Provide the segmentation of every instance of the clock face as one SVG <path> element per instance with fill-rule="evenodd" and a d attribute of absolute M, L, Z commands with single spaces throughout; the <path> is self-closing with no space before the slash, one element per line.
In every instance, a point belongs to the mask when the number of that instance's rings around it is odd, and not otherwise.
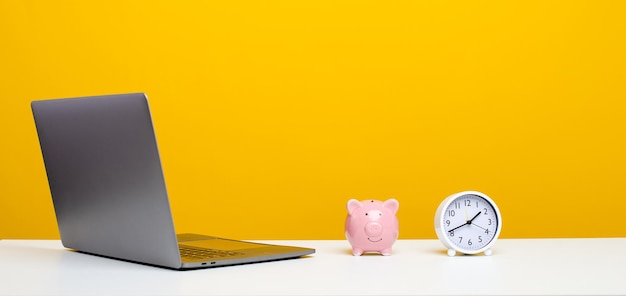
<path fill-rule="evenodd" d="M 499 234 L 501 224 L 499 211 L 491 199 L 484 195 L 477 192 L 468 192 L 466 193 L 461 193 L 451 197 L 442 203 L 441 207 L 437 216 L 439 225 L 438 234 L 447 246 L 463 253 L 472 254 L 481 252 L 490 247 Z"/>

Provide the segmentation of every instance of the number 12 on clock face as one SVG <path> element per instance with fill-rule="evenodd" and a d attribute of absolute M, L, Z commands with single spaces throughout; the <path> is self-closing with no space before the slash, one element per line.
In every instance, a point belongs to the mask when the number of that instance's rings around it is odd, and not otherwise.
<path fill-rule="evenodd" d="M 437 211 L 435 219 L 435 228 L 439 239 L 448 249 L 448 254 L 452 256 L 457 252 L 468 254 L 474 254 L 483 252 L 487 255 L 491 254 L 491 247 L 496 240 L 501 230 L 501 216 L 498 208 L 491 198 L 482 193 L 474 191 L 466 191 L 460 193 L 454 194 L 445 199 L 440 205 Z"/>

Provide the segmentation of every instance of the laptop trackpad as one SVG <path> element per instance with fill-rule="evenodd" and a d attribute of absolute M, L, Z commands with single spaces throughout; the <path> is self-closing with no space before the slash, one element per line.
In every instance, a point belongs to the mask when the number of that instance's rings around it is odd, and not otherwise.
<path fill-rule="evenodd" d="M 208 240 L 186 241 L 178 244 L 184 246 L 213 249 L 226 250 L 237 250 L 255 248 L 262 247 L 266 245 L 261 244 L 238 241 L 223 239 L 210 239 Z"/>

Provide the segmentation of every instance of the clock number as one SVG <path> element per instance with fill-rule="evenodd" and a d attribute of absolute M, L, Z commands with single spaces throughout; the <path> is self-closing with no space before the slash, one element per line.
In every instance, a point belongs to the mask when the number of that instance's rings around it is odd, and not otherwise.
<path fill-rule="evenodd" d="M 461 244 L 463 237 L 459 237 L 459 244 Z"/>
<path fill-rule="evenodd" d="M 446 220 L 446 222 L 445 220 L 446 226 L 450 226 L 450 220 Z"/>
<path fill-rule="evenodd" d="M 489 229 L 485 229 L 485 233 L 488 234 L 489 234 Z"/>
<path fill-rule="evenodd" d="M 460 209 L 460 203 L 459 202 L 455 202 L 455 209 Z"/>
<path fill-rule="evenodd" d="M 478 242 L 481 243 L 482 243 L 482 237 L 480 236 L 478 236 Z"/>
<path fill-rule="evenodd" d="M 492 219 L 488 219 L 489 223 L 488 221 L 488 225 L 492 225 Z"/>
<path fill-rule="evenodd" d="M 455 215 L 455 211 L 453 210 L 449 210 L 448 213 L 449 216 L 454 217 Z"/>
<path fill-rule="evenodd" d="M 469 239 L 467 243 L 470 247 L 472 244 L 471 239 Z"/>
<path fill-rule="evenodd" d="M 454 231 L 450 231 L 449 233 L 450 237 L 454 237 Z"/>
<path fill-rule="evenodd" d="M 471 201 L 469 200 L 465 200 L 465 205 L 466 207 L 471 206 Z"/>
<path fill-rule="evenodd" d="M 484 208 L 484 215 L 487 215 L 487 208 Z"/>

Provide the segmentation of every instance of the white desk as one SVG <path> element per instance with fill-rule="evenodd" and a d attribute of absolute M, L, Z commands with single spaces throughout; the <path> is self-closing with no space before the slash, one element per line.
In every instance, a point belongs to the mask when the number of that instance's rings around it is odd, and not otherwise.
<path fill-rule="evenodd" d="M 351 256 L 348 241 L 263 241 L 272 243 L 307 246 L 317 248 L 315 256 L 290 260 L 189 271 L 176 271 L 82 254 L 64 249 L 58 241 L 0 240 L 0 295 L 319 295 L 323 294 L 336 295 L 452 295 L 558 294 L 577 295 L 626 295 L 626 238 L 606 239 L 502 239 L 494 245 L 492 256 L 466 256 L 448 257 L 438 240 L 402 240 L 395 243 L 392 256 L 369 255 L 358 257 Z"/>

